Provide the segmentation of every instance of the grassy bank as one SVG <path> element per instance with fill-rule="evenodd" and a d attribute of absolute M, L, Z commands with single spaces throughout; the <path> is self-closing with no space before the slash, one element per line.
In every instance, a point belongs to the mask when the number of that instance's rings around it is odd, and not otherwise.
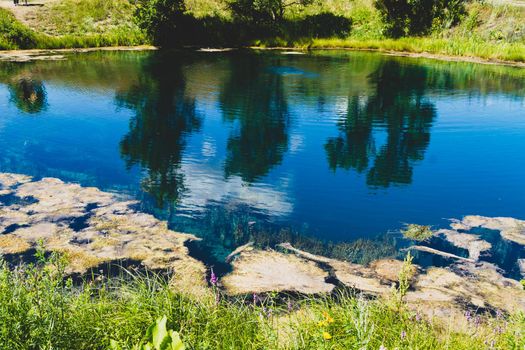
<path fill-rule="evenodd" d="M 57 3 L 36 13 L 36 18 L 29 23 L 23 23 L 14 16 L 9 10 L 0 8 L 0 50 L 78 48 L 117 46 L 133 46 L 147 43 L 145 36 L 132 22 L 132 15 L 133 7 L 127 1 L 103 2 L 96 0 L 81 0 L 77 2 L 70 0 L 66 0 Z"/>
<path fill-rule="evenodd" d="M 457 26 L 437 26 L 427 36 L 392 39 L 385 36 L 385 25 L 371 0 L 357 0 L 349 3 L 341 0 L 331 0 L 312 4 L 305 7 L 292 6 L 286 10 L 286 22 L 279 35 L 243 43 L 263 47 L 279 46 L 305 48 L 333 48 L 368 49 L 477 58 L 496 61 L 525 62 L 525 8 L 476 2 L 467 3 L 465 15 Z M 36 11 L 32 17 L 23 23 L 18 20 L 7 10 L 0 8 L 0 49 L 59 48 L 75 48 L 148 44 L 148 39 L 132 19 L 136 4 L 127 0 L 104 1 L 100 0 L 65 0 L 47 5 Z M 244 30 L 232 24 L 233 18 L 224 0 L 186 0 L 187 14 L 210 25 L 215 33 L 224 31 L 216 45 L 228 45 L 228 32 L 234 27 L 236 32 Z M 327 13 L 348 18 L 351 25 L 345 35 L 333 37 L 301 37 L 296 33 L 298 24 L 306 18 Z M 232 44 L 239 45 L 238 41 L 232 39 Z M 320 22 L 321 28 L 328 24 Z"/>
<path fill-rule="evenodd" d="M 466 315 L 465 329 L 436 322 L 427 322 L 417 313 L 409 311 L 404 304 L 365 300 L 345 291 L 329 297 L 305 298 L 282 295 L 251 296 L 229 300 L 211 286 L 208 296 L 196 298 L 171 288 L 166 278 L 150 273 L 122 272 L 122 276 L 78 284 L 63 278 L 61 259 L 51 258 L 50 262 L 21 266 L 13 270 L 0 263 L 0 348 L 8 349 L 107 349 L 112 341 L 114 349 L 129 349 L 140 342 L 147 328 L 154 320 L 163 315 L 168 316 L 168 328 L 178 331 L 188 349 L 417 349 L 521 349 L 525 344 L 525 317 L 523 313 L 505 316 Z"/>
<path fill-rule="evenodd" d="M 309 48 L 332 48 L 365 49 L 402 52 L 417 53 L 424 53 L 449 56 L 480 58 L 486 60 L 492 61 L 525 62 L 525 45 L 518 43 L 507 43 L 503 42 L 495 43 L 481 41 L 473 39 L 457 38 L 444 39 L 440 38 L 410 38 L 371 40 L 362 40 L 349 38 L 347 39 L 315 39 L 306 45 Z M 299 42 L 295 47 L 304 47 L 304 43 Z"/>

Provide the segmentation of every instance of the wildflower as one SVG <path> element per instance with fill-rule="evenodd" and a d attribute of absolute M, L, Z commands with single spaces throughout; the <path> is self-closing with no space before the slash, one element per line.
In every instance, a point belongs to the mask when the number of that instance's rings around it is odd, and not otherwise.
<path fill-rule="evenodd" d="M 472 320 L 472 316 L 470 311 L 467 310 L 465 313 L 465 316 L 466 320 L 470 322 Z"/>
<path fill-rule="evenodd" d="M 328 324 L 324 321 L 320 321 L 317 323 L 318 327 L 323 327 L 327 325 Z"/>
<path fill-rule="evenodd" d="M 407 331 L 403 330 L 400 335 L 400 336 L 403 341 L 406 337 L 406 332 Z"/>
<path fill-rule="evenodd" d="M 287 306 L 288 312 L 289 312 L 293 311 L 293 305 L 291 301 L 289 300 L 288 299 Z"/>
<path fill-rule="evenodd" d="M 213 270 L 212 268 L 211 270 L 210 283 L 214 286 L 216 286 L 218 282 L 218 279 Z"/>
<path fill-rule="evenodd" d="M 481 320 L 480 316 L 476 316 L 474 320 L 474 324 L 477 326 L 479 326 L 481 324 Z"/>
<path fill-rule="evenodd" d="M 420 313 L 418 312 L 417 311 L 415 318 L 416 322 L 420 322 L 422 318 Z"/>
<path fill-rule="evenodd" d="M 383 345 L 381 345 L 379 349 L 380 350 L 387 350 L 387 348 Z"/>
<path fill-rule="evenodd" d="M 256 293 L 253 293 L 253 304 L 256 305 L 257 305 L 257 303 L 259 299 L 259 298 Z"/>
<path fill-rule="evenodd" d="M 502 314 L 501 310 L 498 309 L 496 312 L 496 317 L 497 319 L 501 319 L 503 315 L 503 312 Z"/>
<path fill-rule="evenodd" d="M 334 319 L 325 311 L 324 310 L 323 315 L 327 323 L 333 323 L 334 321 Z"/>
<path fill-rule="evenodd" d="M 322 333 L 324 339 L 327 340 L 328 340 L 332 339 L 332 335 L 329 333 L 325 331 L 324 333 L 323 331 L 323 335 Z"/>

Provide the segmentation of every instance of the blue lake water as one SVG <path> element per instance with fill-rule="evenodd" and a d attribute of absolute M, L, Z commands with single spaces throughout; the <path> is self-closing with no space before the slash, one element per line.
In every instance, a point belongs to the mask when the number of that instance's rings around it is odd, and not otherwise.
<path fill-rule="evenodd" d="M 210 242 L 204 253 L 224 256 L 231 248 L 260 236 L 262 242 L 289 238 L 291 233 L 317 241 L 353 242 L 357 239 L 380 240 L 377 236 L 400 229 L 405 222 L 445 227 L 448 219 L 471 214 L 525 218 L 525 69 L 385 56 L 376 53 L 320 52 L 304 55 L 286 55 L 279 52 L 239 52 L 214 53 L 184 52 L 107 52 L 71 54 L 62 61 L 14 63 L 0 62 L 0 171 L 29 174 L 38 178 L 49 176 L 130 195 L 140 200 L 141 209 L 168 220 L 172 228 L 198 234 Z"/>

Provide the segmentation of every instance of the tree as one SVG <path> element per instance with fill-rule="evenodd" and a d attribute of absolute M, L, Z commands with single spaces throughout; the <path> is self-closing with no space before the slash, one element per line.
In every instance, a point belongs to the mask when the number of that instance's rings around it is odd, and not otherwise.
<path fill-rule="evenodd" d="M 184 0 L 139 0 L 137 6 L 134 17 L 139 27 L 143 29 L 155 44 L 162 46 L 173 46 L 180 45 L 189 37 L 191 40 L 191 29 L 194 23 L 194 18 L 186 14 L 186 6 Z"/>
<path fill-rule="evenodd" d="M 255 25 L 268 25 L 281 23 L 288 8 L 295 6 L 305 6 L 313 3 L 316 0 L 232 0 L 229 5 L 236 18 L 242 22 L 246 22 Z"/>
<path fill-rule="evenodd" d="M 465 12 L 464 0 L 375 0 L 375 6 L 380 12 L 386 25 L 387 30 L 387 34 L 393 37 L 398 37 L 408 35 L 414 35 L 427 34 L 434 26 L 449 27 L 458 24 Z"/>

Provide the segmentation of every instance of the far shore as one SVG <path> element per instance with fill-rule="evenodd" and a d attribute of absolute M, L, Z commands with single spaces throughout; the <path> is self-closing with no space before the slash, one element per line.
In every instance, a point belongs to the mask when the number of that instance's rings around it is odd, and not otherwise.
<path fill-rule="evenodd" d="M 428 52 L 416 52 L 389 50 L 378 48 L 335 47 L 285 47 L 272 47 L 250 46 L 249 47 L 231 48 L 223 48 L 191 47 L 192 48 L 212 52 L 220 52 L 229 51 L 237 49 L 268 50 L 306 52 L 328 50 L 377 52 L 386 55 L 414 58 L 422 58 L 454 62 L 462 62 L 525 68 L 525 62 L 503 60 L 497 59 L 490 59 L 472 56 L 460 56 L 430 53 Z M 103 51 L 137 51 L 158 50 L 158 47 L 150 45 L 141 45 L 139 46 L 126 46 L 79 48 L 45 49 L 5 50 L 0 50 L 0 61 L 17 61 L 25 57 L 29 60 L 54 60 L 52 54 Z"/>

